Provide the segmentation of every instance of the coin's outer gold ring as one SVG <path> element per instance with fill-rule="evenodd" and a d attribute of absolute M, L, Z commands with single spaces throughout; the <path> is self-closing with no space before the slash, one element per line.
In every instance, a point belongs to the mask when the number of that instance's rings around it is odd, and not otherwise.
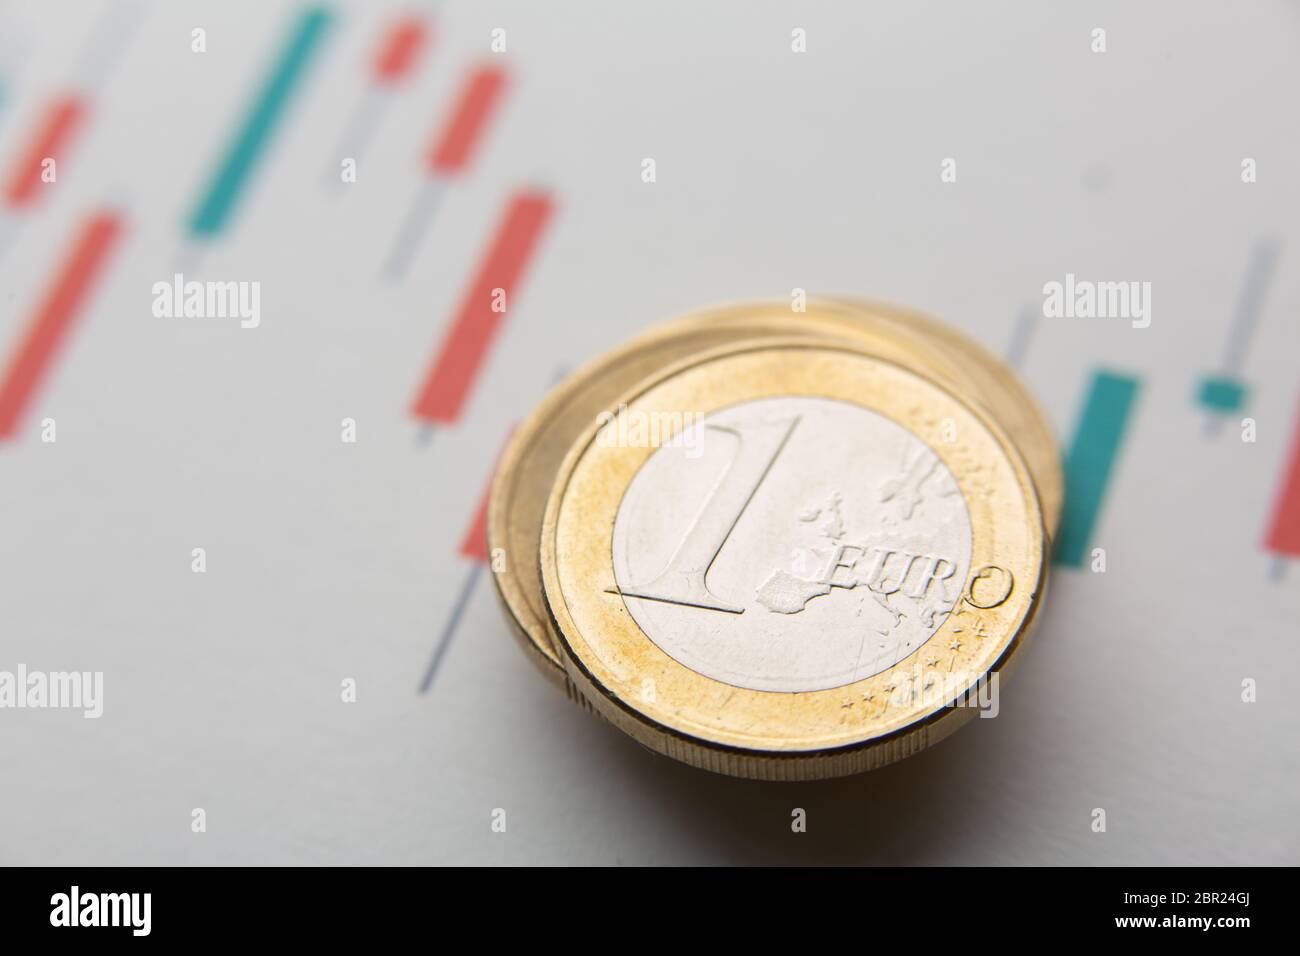
<path fill-rule="evenodd" d="M 574 701 L 586 705 L 565 674 L 537 576 L 532 574 L 545 498 L 532 489 L 550 487 L 560 460 L 580 427 L 594 420 L 597 412 L 614 407 L 618 397 L 643 379 L 692 354 L 756 335 L 788 336 L 793 333 L 849 341 L 869 352 L 935 375 L 957 388 L 976 389 L 975 399 L 990 408 L 1001 423 L 1010 418 L 1022 428 L 1009 428 L 1026 459 L 1038 462 L 1034 478 L 1045 506 L 1048 531 L 1054 532 L 1060 508 L 1062 480 L 1056 445 L 1036 404 L 1000 362 L 968 338 L 931 319 L 896 307 L 867 301 L 811 299 L 805 313 L 793 313 L 785 302 L 738 303 L 687 314 L 659 325 L 579 369 L 553 390 L 515 432 L 498 466 L 490 495 L 487 532 L 491 550 L 504 549 L 505 567 L 492 575 L 495 587 L 512 632 L 530 660 Z M 944 352 L 940 343 L 947 342 L 954 352 Z"/>
<path fill-rule="evenodd" d="M 1004 672 L 1026 639 L 1047 582 L 1046 539 L 1036 490 L 1015 447 L 988 414 L 918 373 L 847 346 L 798 339 L 740 342 L 679 363 L 628 398 L 629 408 L 675 414 L 702 413 L 774 394 L 811 395 L 851 402 L 872 409 L 904 425 L 932 448 L 953 474 L 972 513 L 972 572 L 961 592 L 966 598 L 922 647 L 891 669 L 845 686 L 824 691 L 777 693 L 740 688 L 704 677 L 672 659 L 639 630 L 621 597 L 613 593 L 612 530 L 622 493 L 653 450 L 595 443 L 598 427 L 590 427 L 569 453 L 548 503 L 541 544 L 543 588 L 571 681 L 601 714 L 646 746 L 696 766 L 738 776 L 772 779 L 807 779 L 852 773 L 897 760 L 944 737 L 976 711 L 932 701 L 888 711 L 887 683 L 914 670 L 921 656 L 953 642 L 949 667 L 972 677 Z M 976 597 L 977 570 L 990 565 L 1009 570 L 1015 583 L 1003 601 L 985 609 Z M 940 442 L 942 421 L 956 422 L 957 442 Z M 953 635 L 968 630 L 966 652 Z M 639 696 L 648 681 L 654 693 Z"/>

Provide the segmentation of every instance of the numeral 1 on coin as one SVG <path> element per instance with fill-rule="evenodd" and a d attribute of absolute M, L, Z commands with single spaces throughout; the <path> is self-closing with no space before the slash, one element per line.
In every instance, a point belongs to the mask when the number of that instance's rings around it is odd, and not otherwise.
<path fill-rule="evenodd" d="M 727 469 L 678 545 L 664 570 L 646 585 L 617 589 L 622 595 L 739 614 L 745 609 L 722 601 L 709 590 L 706 579 L 709 570 L 799 421 L 797 418 L 741 428 L 707 425 L 707 429 L 732 435 L 736 440 L 736 450 Z"/>

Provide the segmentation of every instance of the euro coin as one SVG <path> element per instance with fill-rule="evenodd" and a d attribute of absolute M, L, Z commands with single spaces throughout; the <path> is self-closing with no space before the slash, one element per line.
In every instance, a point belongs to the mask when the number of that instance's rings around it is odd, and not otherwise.
<path fill-rule="evenodd" d="M 1017 443 L 1029 464 L 1042 501 L 1049 532 L 1054 532 L 1060 507 L 1062 482 L 1057 448 L 1038 408 L 1012 374 L 998 360 L 964 336 L 931 319 L 891 306 L 861 301 L 810 300 L 804 313 L 793 313 L 786 302 L 741 304 L 705 310 L 664 323 L 578 370 L 552 391 L 515 433 L 501 460 L 491 493 L 488 516 L 489 547 L 508 556 L 493 580 L 512 630 L 531 661 L 581 703 L 568 683 L 545 606 L 536 565 L 544 508 L 561 461 L 576 437 L 638 382 L 678 360 L 741 338 L 799 335 L 850 342 L 865 351 L 926 372 L 988 408 Z"/>
<path fill-rule="evenodd" d="M 1047 539 L 1035 484 L 1012 441 L 987 410 L 921 372 L 840 342 L 770 338 L 744 340 L 686 359 L 644 382 L 580 435 L 563 461 L 546 506 L 539 551 L 543 592 L 569 679 L 592 708 L 647 747 L 689 764 L 735 776 L 783 780 L 832 777 L 882 766 L 937 742 L 991 703 L 1026 639 L 1045 590 Z"/>

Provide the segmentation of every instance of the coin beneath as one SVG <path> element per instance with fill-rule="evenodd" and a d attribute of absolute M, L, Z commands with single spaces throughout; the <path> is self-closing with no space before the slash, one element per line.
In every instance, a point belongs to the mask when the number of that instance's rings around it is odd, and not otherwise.
<path fill-rule="evenodd" d="M 509 558 L 493 578 L 512 630 L 532 661 L 574 697 L 559 657 L 558 645 L 546 613 L 539 578 L 532 565 L 538 550 L 545 504 L 561 462 L 575 438 L 627 391 L 675 361 L 742 338 L 804 336 L 821 340 L 841 341 L 932 376 L 990 410 L 1029 462 L 1043 505 L 1049 533 L 1054 533 L 1060 506 L 1062 482 L 1057 448 L 1038 408 L 1004 365 L 969 339 L 933 320 L 890 306 L 864 301 L 812 300 L 796 315 L 785 302 L 751 303 L 705 310 L 662 324 L 577 371 L 557 387 L 517 430 L 498 467 L 487 514 L 489 545 L 494 553 L 499 549 Z"/>
<path fill-rule="evenodd" d="M 923 374 L 843 344 L 771 338 L 747 340 L 684 361 L 647 382 L 578 440 L 565 459 L 548 503 L 540 543 L 543 589 L 569 678 L 596 710 L 648 747 L 697 766 L 739 776 L 779 779 L 829 777 L 876 767 L 923 749 L 972 717 L 991 676 L 1004 674 L 1026 636 L 1046 583 L 1045 537 L 1037 494 L 1020 454 L 990 415 Z"/>

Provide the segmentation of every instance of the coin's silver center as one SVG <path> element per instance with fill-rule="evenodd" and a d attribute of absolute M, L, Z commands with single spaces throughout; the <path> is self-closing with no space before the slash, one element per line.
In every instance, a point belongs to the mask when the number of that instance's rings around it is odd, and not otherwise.
<path fill-rule="evenodd" d="M 814 397 L 781 397 L 744 402 L 704 417 L 656 450 L 633 478 L 618 510 L 612 539 L 616 584 L 638 626 L 669 656 L 705 676 L 743 688 L 783 692 L 815 691 L 845 685 L 885 670 L 911 654 L 936 632 L 958 600 L 970 566 L 972 535 L 967 505 L 950 470 L 918 436 L 883 415 L 846 402 Z"/>

